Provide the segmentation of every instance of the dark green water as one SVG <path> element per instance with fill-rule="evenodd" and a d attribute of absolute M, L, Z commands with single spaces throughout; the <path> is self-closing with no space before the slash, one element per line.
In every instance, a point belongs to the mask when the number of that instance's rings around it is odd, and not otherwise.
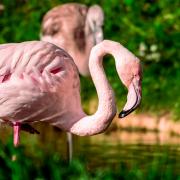
<path fill-rule="evenodd" d="M 125 163 L 131 165 L 137 164 L 143 167 L 147 166 L 152 163 L 156 160 L 161 161 L 165 161 L 165 165 L 172 166 L 180 173 L 180 146 L 179 142 L 180 139 L 176 137 L 171 137 L 163 139 L 165 140 L 160 140 L 158 134 L 150 133 L 151 134 L 137 133 L 117 132 L 119 133 L 114 133 L 106 135 L 100 135 L 92 137 L 87 140 L 86 139 L 78 138 L 78 148 L 75 144 L 75 149 L 74 156 L 84 156 L 89 163 L 91 167 L 104 166 L 108 166 L 114 167 L 118 166 L 120 162 Z M 125 134 L 125 137 L 121 137 Z M 162 139 L 162 134 L 161 137 Z"/>
<path fill-rule="evenodd" d="M 172 136 L 165 134 L 161 134 L 149 132 L 139 132 L 141 133 L 135 132 L 117 131 L 119 132 L 111 132 L 104 134 L 94 136 L 90 137 L 81 137 L 73 136 L 74 144 L 73 149 L 74 147 L 73 158 L 76 159 L 80 159 L 87 163 L 87 167 L 91 170 L 101 167 L 107 167 L 114 168 L 118 167 L 120 163 L 124 163 L 127 166 L 137 165 L 141 167 L 141 169 L 145 169 L 151 164 L 159 161 L 164 166 L 172 166 L 174 171 L 180 174 L 180 137 Z M 60 155 L 63 159 L 67 159 L 67 153 L 66 134 L 58 130 L 51 127 L 40 127 L 41 135 L 32 135 L 22 132 L 21 135 L 21 145 L 25 147 L 26 154 L 35 158 L 40 152 L 56 154 Z M 7 140 L 11 137 L 11 132 L 7 129 L 2 129 L 1 127 L 0 131 L 1 139 L 5 145 Z"/>

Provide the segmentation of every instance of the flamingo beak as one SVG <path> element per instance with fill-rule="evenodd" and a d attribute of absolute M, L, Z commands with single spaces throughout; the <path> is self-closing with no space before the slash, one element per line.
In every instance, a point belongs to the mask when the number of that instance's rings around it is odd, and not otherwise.
<path fill-rule="evenodd" d="M 90 24 L 90 28 L 91 28 L 94 41 L 94 45 L 95 45 L 101 42 L 102 40 L 103 42 L 103 31 L 101 26 L 96 25 L 96 23 L 95 22 L 91 22 Z"/>
<path fill-rule="evenodd" d="M 141 86 L 139 85 L 139 81 L 138 81 L 134 79 L 130 85 L 128 89 L 128 93 L 127 100 L 126 104 L 123 109 L 119 114 L 119 118 L 123 118 L 125 117 L 132 112 L 140 105 L 141 99 Z"/>
<path fill-rule="evenodd" d="M 103 32 L 101 27 L 96 27 L 95 30 L 94 34 L 95 38 L 94 36 L 95 42 L 95 44 L 97 44 L 101 42 L 102 40 L 103 42 Z"/>

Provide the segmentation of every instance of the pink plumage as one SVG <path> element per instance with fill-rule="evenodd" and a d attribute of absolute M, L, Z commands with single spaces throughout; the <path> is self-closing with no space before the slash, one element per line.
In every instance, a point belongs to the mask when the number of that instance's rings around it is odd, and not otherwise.
<path fill-rule="evenodd" d="M 29 131 L 33 133 L 38 132 L 26 124 L 34 123 L 40 121 L 46 122 L 58 127 L 68 132 L 83 136 L 97 134 L 103 132 L 110 124 L 116 114 L 116 107 L 114 94 L 106 78 L 102 64 L 103 56 L 106 54 L 112 54 L 115 59 L 117 72 L 122 81 L 128 89 L 127 103 L 119 116 L 123 117 L 130 113 L 139 105 L 141 98 L 141 68 L 139 60 L 130 52 L 120 44 L 112 41 L 105 40 L 92 48 L 89 60 L 89 69 L 98 94 L 99 102 L 98 108 L 95 114 L 88 116 L 82 110 L 80 94 L 80 82 L 77 68 L 71 56 L 62 49 L 50 43 L 41 41 L 34 41 L 19 43 L 0 45 L 0 75 L 1 79 L 0 88 L 0 117 L 4 123 L 11 124 L 14 128 L 14 143 L 16 146 L 19 142 L 19 133 L 20 129 Z"/>

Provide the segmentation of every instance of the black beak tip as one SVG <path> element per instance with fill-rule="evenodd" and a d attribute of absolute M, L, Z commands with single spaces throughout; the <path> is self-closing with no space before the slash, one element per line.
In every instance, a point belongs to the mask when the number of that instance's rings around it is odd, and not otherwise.
<path fill-rule="evenodd" d="M 133 110 L 134 112 L 134 109 L 132 107 L 131 109 L 126 111 L 124 110 L 123 110 L 120 112 L 118 117 L 121 118 L 123 118 L 130 114 Z"/>
<path fill-rule="evenodd" d="M 119 114 L 118 117 L 120 118 L 124 118 L 126 115 L 126 111 L 122 110 Z"/>

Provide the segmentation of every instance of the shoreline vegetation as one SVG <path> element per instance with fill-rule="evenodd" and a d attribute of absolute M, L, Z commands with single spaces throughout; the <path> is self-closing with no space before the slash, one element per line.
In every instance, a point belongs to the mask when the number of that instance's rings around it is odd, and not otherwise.
<path fill-rule="evenodd" d="M 143 146 L 147 150 L 144 152 L 139 152 L 136 148 L 131 152 L 127 151 L 129 146 L 127 145 L 124 153 L 116 158 L 116 162 L 109 164 L 103 161 L 102 163 L 98 162 L 103 159 L 95 160 L 95 157 L 91 157 L 90 154 L 76 156 L 70 164 L 68 162 L 59 152 L 53 150 L 49 151 L 45 149 L 49 147 L 39 148 L 38 149 L 34 147 L 37 152 L 35 153 L 28 153 L 25 146 L 23 144 L 17 148 L 12 147 L 11 140 L 9 143 L 3 144 L 0 141 L 0 165 L 0 180 L 13 179 L 19 179 L 17 180 L 30 179 L 72 179 L 76 180 L 83 179 L 83 180 L 94 179 L 100 180 L 101 179 L 110 180 L 116 179 L 129 180 L 133 179 L 142 180 L 146 179 L 151 180 L 159 179 L 168 180 L 175 179 L 179 180 L 180 176 L 179 169 L 179 165 L 176 155 L 178 156 L 178 151 L 172 151 L 166 147 L 162 149 L 162 146 L 150 147 L 152 146 Z M 154 148 L 158 151 L 154 154 L 154 151 L 151 152 L 152 148 Z M 16 161 L 11 159 L 16 155 Z M 119 146 L 119 151 L 122 151 L 121 146 Z M 132 159 L 135 155 L 138 159 Z M 105 141 L 104 144 L 104 151 L 106 146 Z M 124 158 L 128 155 L 129 159 Z M 175 152 L 176 154 L 172 154 Z M 109 160 L 111 159 L 109 156 Z"/>

